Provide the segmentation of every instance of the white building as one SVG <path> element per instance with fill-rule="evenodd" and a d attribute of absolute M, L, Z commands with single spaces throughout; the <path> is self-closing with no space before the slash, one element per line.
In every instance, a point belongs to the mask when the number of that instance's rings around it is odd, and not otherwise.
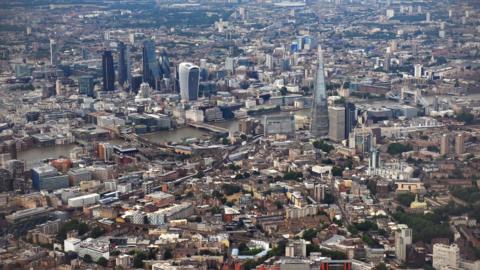
<path fill-rule="evenodd" d="M 187 121 L 196 122 L 204 122 L 205 117 L 203 111 L 198 109 L 192 109 L 185 112 L 185 117 Z"/>
<path fill-rule="evenodd" d="M 448 245 L 438 243 L 433 245 L 433 259 L 432 264 L 435 269 L 442 269 L 445 267 L 459 268 L 460 264 L 460 249 L 456 244 Z"/>
<path fill-rule="evenodd" d="M 76 238 L 68 238 L 64 240 L 64 251 L 66 252 L 70 251 L 77 252 L 79 245 L 80 247 L 81 240 Z"/>
<path fill-rule="evenodd" d="M 197 100 L 198 96 L 199 88 L 200 68 L 193 64 L 184 62 L 179 64 L 179 83 L 181 99 L 184 101 L 188 101 Z"/>
<path fill-rule="evenodd" d="M 68 199 L 68 207 L 76 208 L 85 206 L 92 205 L 98 202 L 100 198 L 100 195 L 95 193 L 91 194 L 88 194 L 72 198 Z"/>
<path fill-rule="evenodd" d="M 91 257 L 93 261 L 97 261 L 102 257 L 108 260 L 109 258 L 109 241 L 105 239 L 97 239 L 89 238 L 81 242 L 78 248 L 78 256 L 84 258 L 86 254 L 87 255 Z"/>
<path fill-rule="evenodd" d="M 406 259 L 407 255 L 407 246 L 412 244 L 412 229 L 403 227 L 399 229 L 399 230 L 395 232 L 395 254 L 398 260 L 402 261 L 403 263 Z"/>

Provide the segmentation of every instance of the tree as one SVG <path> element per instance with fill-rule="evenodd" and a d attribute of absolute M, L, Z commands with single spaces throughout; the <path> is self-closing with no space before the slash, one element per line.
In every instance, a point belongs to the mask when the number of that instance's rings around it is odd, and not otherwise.
<path fill-rule="evenodd" d="M 402 205 L 406 207 L 409 207 L 411 203 L 415 200 L 415 194 L 414 194 L 410 192 L 405 192 L 407 193 L 401 193 L 396 196 L 397 201 Z"/>
<path fill-rule="evenodd" d="M 331 145 L 322 140 L 318 141 L 314 141 L 313 144 L 314 147 L 323 151 L 327 153 L 328 153 L 334 149 L 335 148 Z"/>
<path fill-rule="evenodd" d="M 277 199 L 274 203 L 276 206 L 278 210 L 279 208 L 279 210 L 283 208 L 283 202 L 278 200 Z"/>
<path fill-rule="evenodd" d="M 84 262 L 88 263 L 92 263 L 93 261 L 91 256 L 87 254 L 83 257 Z"/>
<path fill-rule="evenodd" d="M 304 239 L 308 241 L 310 241 L 317 236 L 317 232 L 318 233 L 316 229 L 307 229 L 305 230 L 304 231 L 302 236 L 303 238 Z"/>
<path fill-rule="evenodd" d="M 433 152 L 438 152 L 436 153 L 440 152 L 439 148 L 436 146 L 429 146 L 428 145 L 427 150 Z"/>
<path fill-rule="evenodd" d="M 280 92 L 282 96 L 286 96 L 288 93 L 288 91 L 286 87 L 284 85 L 280 90 Z"/>
<path fill-rule="evenodd" d="M 470 124 L 472 123 L 474 119 L 474 115 L 468 112 L 462 112 L 461 114 L 457 115 L 456 119 L 459 121 L 465 122 L 465 124 Z"/>
<path fill-rule="evenodd" d="M 147 255 L 143 252 L 142 251 L 138 251 L 136 252 L 134 257 L 133 262 L 134 267 L 139 268 L 143 268 L 143 260 L 145 260 L 147 259 Z"/>
<path fill-rule="evenodd" d="M 389 144 L 387 151 L 390 155 L 396 155 L 400 154 L 404 152 L 410 151 L 413 149 L 411 145 L 407 144 L 408 145 L 405 145 L 401 143 L 393 143 Z"/>
<path fill-rule="evenodd" d="M 197 178 L 201 178 L 205 176 L 204 172 L 202 171 L 198 171 L 194 177 Z"/>
<path fill-rule="evenodd" d="M 335 176 L 342 176 L 343 174 L 344 168 L 342 167 L 337 166 L 333 166 L 332 171 L 332 175 Z"/>
<path fill-rule="evenodd" d="M 99 237 L 105 233 L 105 232 L 106 231 L 101 228 L 97 226 L 98 227 L 94 227 L 91 232 L 91 237 L 93 238 L 97 238 Z"/>
<path fill-rule="evenodd" d="M 386 263 L 381 262 L 383 263 L 378 264 L 374 269 L 375 270 L 388 270 L 388 267 L 384 264 Z"/>
<path fill-rule="evenodd" d="M 284 174 L 283 179 L 286 180 L 298 180 L 302 178 L 303 177 L 303 173 L 302 172 L 286 171 Z"/>
<path fill-rule="evenodd" d="M 101 257 L 97 260 L 97 264 L 101 266 L 106 267 L 108 264 L 108 260 L 106 259 L 107 258 Z"/>

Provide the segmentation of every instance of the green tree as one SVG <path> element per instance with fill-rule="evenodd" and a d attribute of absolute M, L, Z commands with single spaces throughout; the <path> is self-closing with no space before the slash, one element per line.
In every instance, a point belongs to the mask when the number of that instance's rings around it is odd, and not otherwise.
<path fill-rule="evenodd" d="M 170 251 L 170 249 L 166 249 L 163 255 L 164 260 L 168 260 L 174 257 L 173 256 L 171 249 Z"/>
<path fill-rule="evenodd" d="M 83 257 L 84 262 L 88 263 L 92 263 L 93 261 L 91 256 L 87 254 Z"/>
<path fill-rule="evenodd" d="M 411 203 L 415 200 L 415 197 L 416 195 L 410 192 L 407 192 L 403 193 L 399 193 L 396 197 L 397 201 L 402 205 L 406 207 L 409 207 Z"/>
<path fill-rule="evenodd" d="M 388 270 L 388 267 L 384 264 L 386 263 L 381 262 L 383 263 L 378 264 L 374 269 L 375 270 Z"/>
<path fill-rule="evenodd" d="M 108 265 L 108 260 L 106 258 L 102 257 L 98 259 L 97 262 L 98 265 L 105 267 Z"/>
<path fill-rule="evenodd" d="M 332 171 L 332 175 L 335 176 L 342 176 L 343 174 L 344 168 L 339 166 L 333 166 Z"/>
<path fill-rule="evenodd" d="M 317 236 L 318 231 L 317 230 L 312 228 L 313 229 L 308 229 L 304 230 L 303 235 L 302 234 L 303 239 L 308 240 L 306 241 L 310 241 Z"/>
<path fill-rule="evenodd" d="M 91 237 L 93 238 L 97 238 L 101 236 L 105 233 L 105 230 L 97 226 L 98 227 L 94 227 L 91 232 Z"/>
<path fill-rule="evenodd" d="M 143 268 L 143 260 L 145 260 L 147 259 L 147 255 L 142 251 L 136 251 L 133 260 L 133 266 L 137 268 Z"/>
<path fill-rule="evenodd" d="M 334 149 L 335 148 L 331 145 L 322 140 L 318 141 L 319 140 L 315 141 L 314 140 L 313 145 L 314 147 L 323 151 L 327 153 L 328 153 Z"/>
<path fill-rule="evenodd" d="M 387 152 L 392 155 L 397 155 L 406 152 L 410 151 L 413 149 L 411 145 L 407 144 L 408 145 L 405 145 L 401 143 L 390 143 L 388 147 Z"/>
<path fill-rule="evenodd" d="M 288 91 L 286 87 L 284 85 L 282 88 L 281 86 L 280 92 L 282 96 L 286 96 L 288 93 Z"/>
<path fill-rule="evenodd" d="M 456 116 L 457 120 L 464 122 L 466 123 L 464 124 L 471 124 L 474 120 L 474 115 L 468 112 L 463 112 L 460 114 Z"/>

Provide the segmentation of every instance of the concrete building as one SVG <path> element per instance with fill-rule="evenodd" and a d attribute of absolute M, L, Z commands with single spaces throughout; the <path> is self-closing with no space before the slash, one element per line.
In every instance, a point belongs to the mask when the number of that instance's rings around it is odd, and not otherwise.
<path fill-rule="evenodd" d="M 197 100 L 198 96 L 199 88 L 200 68 L 192 63 L 188 63 L 184 62 L 179 65 L 179 82 L 181 99 L 184 101 L 190 101 Z"/>
<path fill-rule="evenodd" d="M 88 238 L 80 243 L 77 249 L 77 254 L 78 252 L 79 257 L 84 257 L 88 254 L 92 259 L 92 260 L 96 262 L 97 261 L 102 257 L 108 260 L 109 258 L 109 241 L 105 239 L 96 239 Z"/>
<path fill-rule="evenodd" d="M 345 108 L 343 107 L 329 107 L 328 109 L 329 123 L 329 139 L 336 142 L 339 142 L 345 139 Z"/>
<path fill-rule="evenodd" d="M 450 139 L 448 134 L 443 134 L 441 138 L 440 150 L 440 154 L 443 155 L 448 155 L 450 151 Z"/>
<path fill-rule="evenodd" d="M 100 195 L 95 193 L 91 194 L 88 194 L 76 197 L 70 198 L 68 200 L 68 206 L 74 208 L 78 207 L 82 207 L 94 204 L 98 202 L 100 198 Z"/>
<path fill-rule="evenodd" d="M 407 257 L 407 247 L 412 244 L 412 229 L 404 227 L 395 232 L 395 254 L 398 260 L 405 262 Z"/>
<path fill-rule="evenodd" d="M 415 64 L 414 67 L 414 77 L 417 78 L 421 78 L 422 76 L 422 70 L 423 66 L 420 64 Z"/>
<path fill-rule="evenodd" d="M 76 238 L 68 238 L 64 240 L 64 251 L 66 252 L 70 251 L 77 252 L 78 250 L 79 245 L 80 247 L 81 240 Z"/>
<path fill-rule="evenodd" d="M 458 155 L 462 155 L 465 151 L 465 135 L 462 133 L 460 133 L 455 136 L 455 154 Z"/>
<path fill-rule="evenodd" d="M 450 267 L 457 269 L 460 265 L 460 249 L 456 244 L 448 245 L 438 243 L 433 245 L 433 257 L 432 266 L 436 269 L 442 269 Z"/>
<path fill-rule="evenodd" d="M 267 137 L 271 135 L 279 134 L 286 135 L 293 135 L 295 131 L 295 121 L 294 116 L 295 115 L 291 114 L 289 115 L 267 116 L 264 117 L 264 136 Z"/>
<path fill-rule="evenodd" d="M 54 190 L 62 188 L 65 188 L 69 186 L 69 180 L 67 175 L 63 175 L 59 173 L 57 169 L 56 169 L 50 165 L 43 165 L 45 166 L 33 168 L 31 171 L 32 175 L 32 185 L 35 190 Z"/>

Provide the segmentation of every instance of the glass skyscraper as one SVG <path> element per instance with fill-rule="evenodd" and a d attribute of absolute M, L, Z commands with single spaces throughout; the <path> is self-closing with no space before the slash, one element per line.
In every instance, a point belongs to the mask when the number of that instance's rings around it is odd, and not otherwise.
<path fill-rule="evenodd" d="M 104 50 L 102 57 L 102 64 L 103 86 L 103 91 L 114 91 L 115 73 L 114 68 L 113 57 L 111 51 Z"/>
<path fill-rule="evenodd" d="M 142 57 L 143 63 L 143 81 L 149 84 L 152 89 L 158 89 L 157 84 L 160 79 L 160 73 L 159 64 L 156 57 L 155 46 L 154 42 L 152 40 L 148 40 L 143 43 Z"/>
<path fill-rule="evenodd" d="M 316 73 L 315 83 L 314 90 L 314 96 L 312 108 L 312 113 L 310 131 L 312 136 L 317 137 L 324 137 L 328 135 L 329 129 L 328 109 L 327 100 L 325 81 L 324 72 L 323 55 L 321 50 L 319 47 L 318 63 L 318 67 Z"/>

